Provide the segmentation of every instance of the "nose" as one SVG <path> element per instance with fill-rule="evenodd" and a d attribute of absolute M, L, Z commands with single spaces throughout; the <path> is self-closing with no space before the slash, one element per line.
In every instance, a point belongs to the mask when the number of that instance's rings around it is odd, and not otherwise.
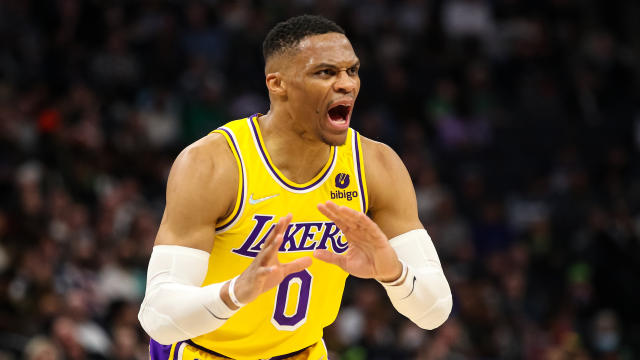
<path fill-rule="evenodd" d="M 334 83 L 334 89 L 336 92 L 345 93 L 345 94 L 352 93 L 356 89 L 357 85 L 357 78 L 348 75 L 346 70 L 341 70 L 338 74 L 335 82 Z"/>

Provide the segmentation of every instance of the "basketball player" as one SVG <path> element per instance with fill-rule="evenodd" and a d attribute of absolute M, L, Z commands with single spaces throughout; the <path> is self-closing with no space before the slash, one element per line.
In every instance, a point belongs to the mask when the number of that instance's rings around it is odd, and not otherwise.
<path fill-rule="evenodd" d="M 361 136 L 348 126 L 360 86 L 359 61 L 343 30 L 330 20 L 315 16 L 294 17 L 274 27 L 263 42 L 266 81 L 271 103 L 269 112 L 230 122 L 185 149 L 175 161 L 168 179 L 166 207 L 149 264 L 146 294 L 139 313 L 139 320 L 151 338 L 150 359 L 327 359 L 327 351 L 322 340 L 323 328 L 333 322 L 337 315 L 347 275 L 379 280 L 396 309 L 424 329 L 433 329 L 446 321 L 452 306 L 451 293 L 430 237 L 418 219 L 415 193 L 409 176 L 399 157 L 389 147 Z"/>

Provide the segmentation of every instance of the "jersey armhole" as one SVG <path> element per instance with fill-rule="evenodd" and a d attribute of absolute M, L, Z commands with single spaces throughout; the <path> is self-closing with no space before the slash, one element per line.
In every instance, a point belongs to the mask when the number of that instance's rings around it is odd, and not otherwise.
<path fill-rule="evenodd" d="M 364 166 L 364 159 L 362 151 L 361 139 L 359 133 L 353 129 L 353 140 L 352 142 L 353 146 L 354 168 L 356 175 L 360 192 L 362 194 L 361 199 L 361 206 L 363 213 L 367 213 L 369 204 L 367 184 L 366 181 L 366 176 Z"/>
<path fill-rule="evenodd" d="M 223 135 L 227 142 L 229 147 L 230 148 L 237 163 L 238 173 L 238 186 L 236 199 L 233 211 L 226 217 L 216 224 L 216 233 L 221 233 L 233 226 L 240 216 L 244 206 L 244 201 L 246 197 L 246 174 L 239 147 L 232 131 L 225 127 L 221 127 L 211 132 L 212 133 L 217 133 Z"/>

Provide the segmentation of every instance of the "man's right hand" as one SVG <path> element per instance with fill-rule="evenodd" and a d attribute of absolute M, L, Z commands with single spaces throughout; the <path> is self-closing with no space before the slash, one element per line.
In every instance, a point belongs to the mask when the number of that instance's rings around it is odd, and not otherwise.
<path fill-rule="evenodd" d="M 287 263 L 280 263 L 277 256 L 278 252 L 283 240 L 285 232 L 292 219 L 291 213 L 279 220 L 275 228 L 268 236 L 259 253 L 251 264 L 238 278 L 235 283 L 234 291 L 238 301 L 247 305 L 261 294 L 280 284 L 287 275 L 300 271 L 311 265 L 312 261 L 311 257 L 303 257 Z M 221 298 L 230 309 L 235 310 L 239 308 L 233 304 L 229 295 L 229 286 L 230 280 L 220 290 Z"/>

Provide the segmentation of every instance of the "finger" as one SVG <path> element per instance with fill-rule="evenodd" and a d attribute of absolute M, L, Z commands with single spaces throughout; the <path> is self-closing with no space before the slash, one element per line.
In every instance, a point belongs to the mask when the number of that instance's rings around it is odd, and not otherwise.
<path fill-rule="evenodd" d="M 330 218 L 347 237 L 352 241 L 358 241 L 362 236 L 367 234 L 370 231 L 376 231 L 365 221 L 370 219 L 364 214 L 347 207 L 341 206 L 329 201 L 325 202 L 327 203 L 317 205 L 320 211 L 324 211 L 326 216 Z M 363 219 L 362 217 L 366 217 L 368 219 Z"/>
<path fill-rule="evenodd" d="M 348 239 L 353 243 L 357 242 L 366 244 L 373 238 L 386 240 L 386 237 L 375 222 L 365 214 L 345 206 L 341 206 L 329 201 L 318 205 L 318 209 L 333 221 Z"/>
<path fill-rule="evenodd" d="M 377 224 L 370 218 L 365 214 L 348 207 L 344 206 L 339 206 L 335 211 L 335 212 L 341 220 L 348 225 L 351 231 L 357 231 L 364 234 L 377 236 L 384 235 Z"/>
<path fill-rule="evenodd" d="M 292 218 L 292 214 L 287 214 L 286 216 L 280 219 L 278 223 L 280 226 L 278 230 L 280 234 L 285 234 L 285 233 L 289 226 L 291 222 Z"/>
<path fill-rule="evenodd" d="M 343 220 L 339 214 L 335 211 L 337 206 L 337 205 L 329 201 L 325 203 L 320 203 L 317 207 L 320 212 L 334 222 L 343 232 L 348 231 L 349 227 L 349 224 Z"/>
<path fill-rule="evenodd" d="M 344 210 L 346 210 L 352 213 L 356 214 L 360 213 L 360 212 L 346 206 L 336 204 L 335 202 L 330 201 L 326 201 L 324 204 L 328 209 L 339 216 Z"/>
<path fill-rule="evenodd" d="M 292 219 L 292 215 L 288 214 L 287 216 L 280 218 L 273 229 L 269 234 L 269 235 L 265 241 L 263 248 L 270 246 L 278 235 L 285 232 Z"/>
<path fill-rule="evenodd" d="M 277 251 L 280 247 L 286 234 L 292 219 L 292 215 L 288 213 L 285 217 L 281 218 L 278 222 L 278 227 L 274 231 L 274 237 L 271 243 L 271 246 L 268 252 L 272 253 Z"/>
<path fill-rule="evenodd" d="M 344 206 L 338 206 L 334 211 L 342 221 L 349 223 L 351 225 L 363 225 L 364 222 L 368 217 L 364 214 L 351 208 Z"/>
<path fill-rule="evenodd" d="M 313 254 L 314 257 L 322 261 L 336 265 L 346 271 L 345 267 L 346 265 L 346 257 L 338 255 L 330 251 L 321 249 L 319 250 L 315 250 Z"/>
<path fill-rule="evenodd" d="M 292 219 L 292 215 L 288 213 L 288 215 L 280 219 L 275 226 L 269 233 L 258 255 L 261 259 L 266 256 L 265 253 L 270 253 L 270 249 L 274 247 L 279 248 L 280 244 L 275 244 L 276 240 L 285 233 Z"/>
<path fill-rule="evenodd" d="M 278 263 L 277 257 L 277 253 L 282 243 L 284 238 L 282 234 L 278 234 L 275 238 L 270 245 L 262 249 L 260 253 L 261 257 L 259 260 L 261 265 L 266 265 L 270 264 L 270 265 Z"/>
<path fill-rule="evenodd" d="M 386 235 L 374 221 L 365 214 L 360 212 L 352 211 L 348 214 L 341 209 L 340 211 L 342 218 L 350 218 L 346 221 L 350 222 L 350 233 L 346 234 L 350 243 L 357 243 L 361 246 L 369 247 L 372 246 L 377 247 L 383 245 L 388 244 L 388 239 Z"/>
<path fill-rule="evenodd" d="M 304 257 L 292 261 L 287 263 L 284 263 L 280 265 L 282 269 L 285 276 L 289 274 L 297 272 L 302 270 L 308 267 L 312 264 L 312 259 L 309 257 Z"/>
<path fill-rule="evenodd" d="M 335 210 L 335 204 L 329 201 L 328 201 L 324 203 L 319 203 L 317 206 L 318 210 L 324 215 L 328 217 L 330 219 L 335 221 L 338 217 L 334 210 Z"/>
<path fill-rule="evenodd" d="M 273 243 L 276 238 L 275 236 L 276 228 L 273 228 L 268 234 L 268 235 L 265 241 L 262 245 L 256 257 L 255 261 L 261 264 L 266 255 L 272 247 Z"/>
<path fill-rule="evenodd" d="M 284 236 L 290 223 L 292 218 L 292 214 L 289 214 L 279 220 L 276 227 L 273 232 L 272 237 L 273 235 L 271 242 L 269 243 L 273 244 L 276 239 L 280 236 Z"/>
<path fill-rule="evenodd" d="M 366 217 L 367 216 L 362 213 L 346 206 L 341 206 L 329 201 L 325 203 L 327 209 L 345 226 L 352 227 L 356 227 L 361 226 L 363 214 Z"/>

